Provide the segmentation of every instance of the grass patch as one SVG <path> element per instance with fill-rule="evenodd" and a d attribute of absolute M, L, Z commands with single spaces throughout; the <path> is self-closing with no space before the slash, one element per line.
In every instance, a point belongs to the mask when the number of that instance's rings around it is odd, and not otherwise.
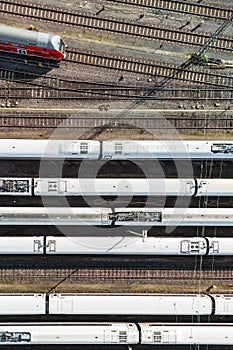
<path fill-rule="evenodd" d="M 175 282 L 169 281 L 166 283 L 153 283 L 153 284 L 144 282 L 110 283 L 106 282 L 90 283 L 65 283 L 56 288 L 55 292 L 62 293 L 62 292 L 71 293 L 199 293 L 203 294 L 206 293 L 206 289 L 212 285 L 215 284 L 217 288 L 211 293 L 233 293 L 233 284 L 227 283 L 221 283 L 221 285 L 217 285 L 215 281 L 203 281 L 199 285 L 199 281 L 193 282 Z M 36 293 L 48 292 L 57 283 L 34 283 L 30 282 L 26 283 L 22 281 L 22 283 L 17 283 L 12 281 L 10 282 L 0 284 L 0 293 L 25 293 L 38 292 Z"/>

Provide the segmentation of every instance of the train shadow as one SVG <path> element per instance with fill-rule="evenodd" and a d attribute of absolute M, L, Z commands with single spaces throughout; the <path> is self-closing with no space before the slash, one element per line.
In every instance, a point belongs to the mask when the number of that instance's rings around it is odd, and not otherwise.
<path fill-rule="evenodd" d="M 20 56 L 16 54 L 1 52 L 0 55 L 0 80 L 4 80 L 18 82 L 29 82 L 34 80 L 47 73 L 53 69 L 59 67 L 59 62 L 53 61 L 38 57 L 34 57 Z"/>

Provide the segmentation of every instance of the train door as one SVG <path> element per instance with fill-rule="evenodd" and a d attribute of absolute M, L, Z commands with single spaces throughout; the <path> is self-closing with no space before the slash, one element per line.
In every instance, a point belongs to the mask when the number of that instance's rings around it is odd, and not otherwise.
<path fill-rule="evenodd" d="M 72 313 L 73 311 L 73 301 L 71 300 L 61 300 L 60 303 L 60 312 L 66 314 Z"/>
<path fill-rule="evenodd" d="M 225 302 L 226 307 L 226 311 L 225 309 L 227 315 L 232 315 L 233 313 L 233 302 L 232 298 L 228 298 L 226 297 L 227 302 Z"/>
<path fill-rule="evenodd" d="M 217 297 L 216 295 L 215 299 L 216 305 L 215 314 L 218 315 L 232 315 L 233 313 L 233 299 L 230 295 L 229 297 L 223 296 Z"/>
<path fill-rule="evenodd" d="M 78 154 L 80 153 L 79 150 L 80 152 L 79 148 L 79 144 L 76 142 L 72 142 L 69 148 L 69 152 L 72 154 Z"/>
<path fill-rule="evenodd" d="M 176 343 L 176 337 L 177 339 L 176 332 L 175 330 L 170 330 L 168 331 L 164 331 L 163 334 L 163 343 Z"/>
<path fill-rule="evenodd" d="M 42 245 L 40 240 L 34 240 L 33 245 L 33 252 L 36 253 L 41 253 L 41 248 L 43 248 L 43 245 Z"/>
<path fill-rule="evenodd" d="M 130 153 L 130 142 L 124 142 L 124 153 L 125 155 L 129 155 Z"/>
<path fill-rule="evenodd" d="M 119 332 L 120 334 L 116 331 L 111 330 L 113 331 L 106 330 L 104 333 L 104 342 L 107 343 L 119 343 L 119 342 L 123 343 L 127 342 L 127 333 L 125 331 L 121 332 Z M 121 334 L 122 333 L 124 334 Z"/>
<path fill-rule="evenodd" d="M 46 248 L 46 253 L 51 252 L 56 252 L 56 241 L 54 240 L 49 240 L 47 245 Z"/>
<path fill-rule="evenodd" d="M 219 253 L 219 242 L 217 241 L 213 241 L 212 244 L 212 253 L 214 254 L 215 253 Z"/>
<path fill-rule="evenodd" d="M 189 181 L 185 180 L 183 184 L 183 193 L 187 193 L 192 194 L 194 193 L 194 187 L 195 189 L 194 182 L 195 181 L 191 180 Z"/>
<path fill-rule="evenodd" d="M 184 241 L 181 241 L 180 248 L 180 253 L 183 254 L 189 254 L 190 251 L 189 246 L 190 241 L 186 240 L 182 240 Z"/>

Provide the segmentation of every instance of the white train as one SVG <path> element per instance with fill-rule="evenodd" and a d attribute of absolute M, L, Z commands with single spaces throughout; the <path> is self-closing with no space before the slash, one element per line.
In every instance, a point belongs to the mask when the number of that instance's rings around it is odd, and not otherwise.
<path fill-rule="evenodd" d="M 220 237 L 147 237 L 146 231 L 144 230 L 141 237 L 137 236 L 74 236 L 66 237 L 62 236 L 16 237 L 0 237 L 0 254 L 47 254 L 51 255 L 64 254 L 109 255 L 173 255 L 188 256 L 192 255 L 201 256 L 229 256 L 233 255 L 233 237 L 224 238 Z"/>
<path fill-rule="evenodd" d="M 69 207 L 0 207 L 0 225 L 90 225 L 113 226 L 123 225 L 126 226 L 212 226 L 233 226 L 233 208 L 114 208 Z"/>
<path fill-rule="evenodd" d="M 233 141 L 190 141 L 186 140 L 172 141 L 167 140 L 159 141 L 116 140 L 110 140 L 101 142 L 92 140 L 41 140 L 19 139 L 0 139 L 0 158 L 29 158 L 33 159 L 42 158 L 51 158 L 86 159 L 97 159 L 108 160 L 113 159 L 117 160 L 124 159 L 185 159 L 189 158 L 194 159 L 233 159 Z"/>
<path fill-rule="evenodd" d="M 227 294 L 226 295 L 220 294 L 213 295 L 199 294 L 91 294 L 63 293 L 52 293 L 48 294 L 42 293 L 31 293 L 26 294 L 0 294 L 0 315 L 43 315 L 47 314 L 52 315 L 120 315 L 124 316 L 131 315 L 139 316 L 146 315 L 203 315 L 233 315 L 233 294 Z"/>
<path fill-rule="evenodd" d="M 111 179 L 101 178 L 94 179 L 86 178 L 79 179 L 67 178 L 0 178 L 0 195 L 35 196 L 104 196 L 146 196 L 150 195 L 173 196 L 229 196 L 233 195 L 233 179 L 171 179 L 154 179 L 150 178 L 146 179 L 116 178 Z"/>
<path fill-rule="evenodd" d="M 131 345 L 135 344 L 162 345 L 174 344 L 219 345 L 233 345 L 233 324 L 229 323 L 201 323 L 191 323 L 189 324 L 175 323 L 89 323 L 61 323 L 0 323 L 0 346 L 11 345 L 16 345 L 67 344 L 101 344 L 122 345 L 127 344 Z"/>

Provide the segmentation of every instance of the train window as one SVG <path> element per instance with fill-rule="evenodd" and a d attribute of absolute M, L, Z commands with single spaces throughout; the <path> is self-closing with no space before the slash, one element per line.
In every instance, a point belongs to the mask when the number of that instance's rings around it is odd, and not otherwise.
<path fill-rule="evenodd" d="M 49 252 L 56 252 L 56 241 L 54 240 L 49 240 L 47 246 Z"/>
<path fill-rule="evenodd" d="M 59 48 L 60 52 L 65 53 L 65 45 L 63 41 L 61 39 L 60 43 L 60 47 Z"/>
<path fill-rule="evenodd" d="M 219 251 L 219 242 L 217 241 L 213 241 L 213 253 L 218 253 Z"/>
<path fill-rule="evenodd" d="M 123 152 L 123 147 L 122 143 L 115 143 L 115 149 L 114 153 L 117 154 L 122 154 Z"/>
<path fill-rule="evenodd" d="M 17 49 L 17 51 L 20 55 L 21 54 L 27 55 L 27 50 L 23 49 Z"/>
<path fill-rule="evenodd" d="M 42 247 L 40 240 L 34 240 L 33 249 L 34 252 L 40 252 L 40 250 Z"/>
<path fill-rule="evenodd" d="M 80 145 L 80 154 L 88 154 L 88 143 L 86 142 L 81 142 Z"/>
<path fill-rule="evenodd" d="M 57 192 L 58 190 L 58 183 L 55 181 L 48 181 L 48 190 L 49 192 L 53 191 Z"/>

